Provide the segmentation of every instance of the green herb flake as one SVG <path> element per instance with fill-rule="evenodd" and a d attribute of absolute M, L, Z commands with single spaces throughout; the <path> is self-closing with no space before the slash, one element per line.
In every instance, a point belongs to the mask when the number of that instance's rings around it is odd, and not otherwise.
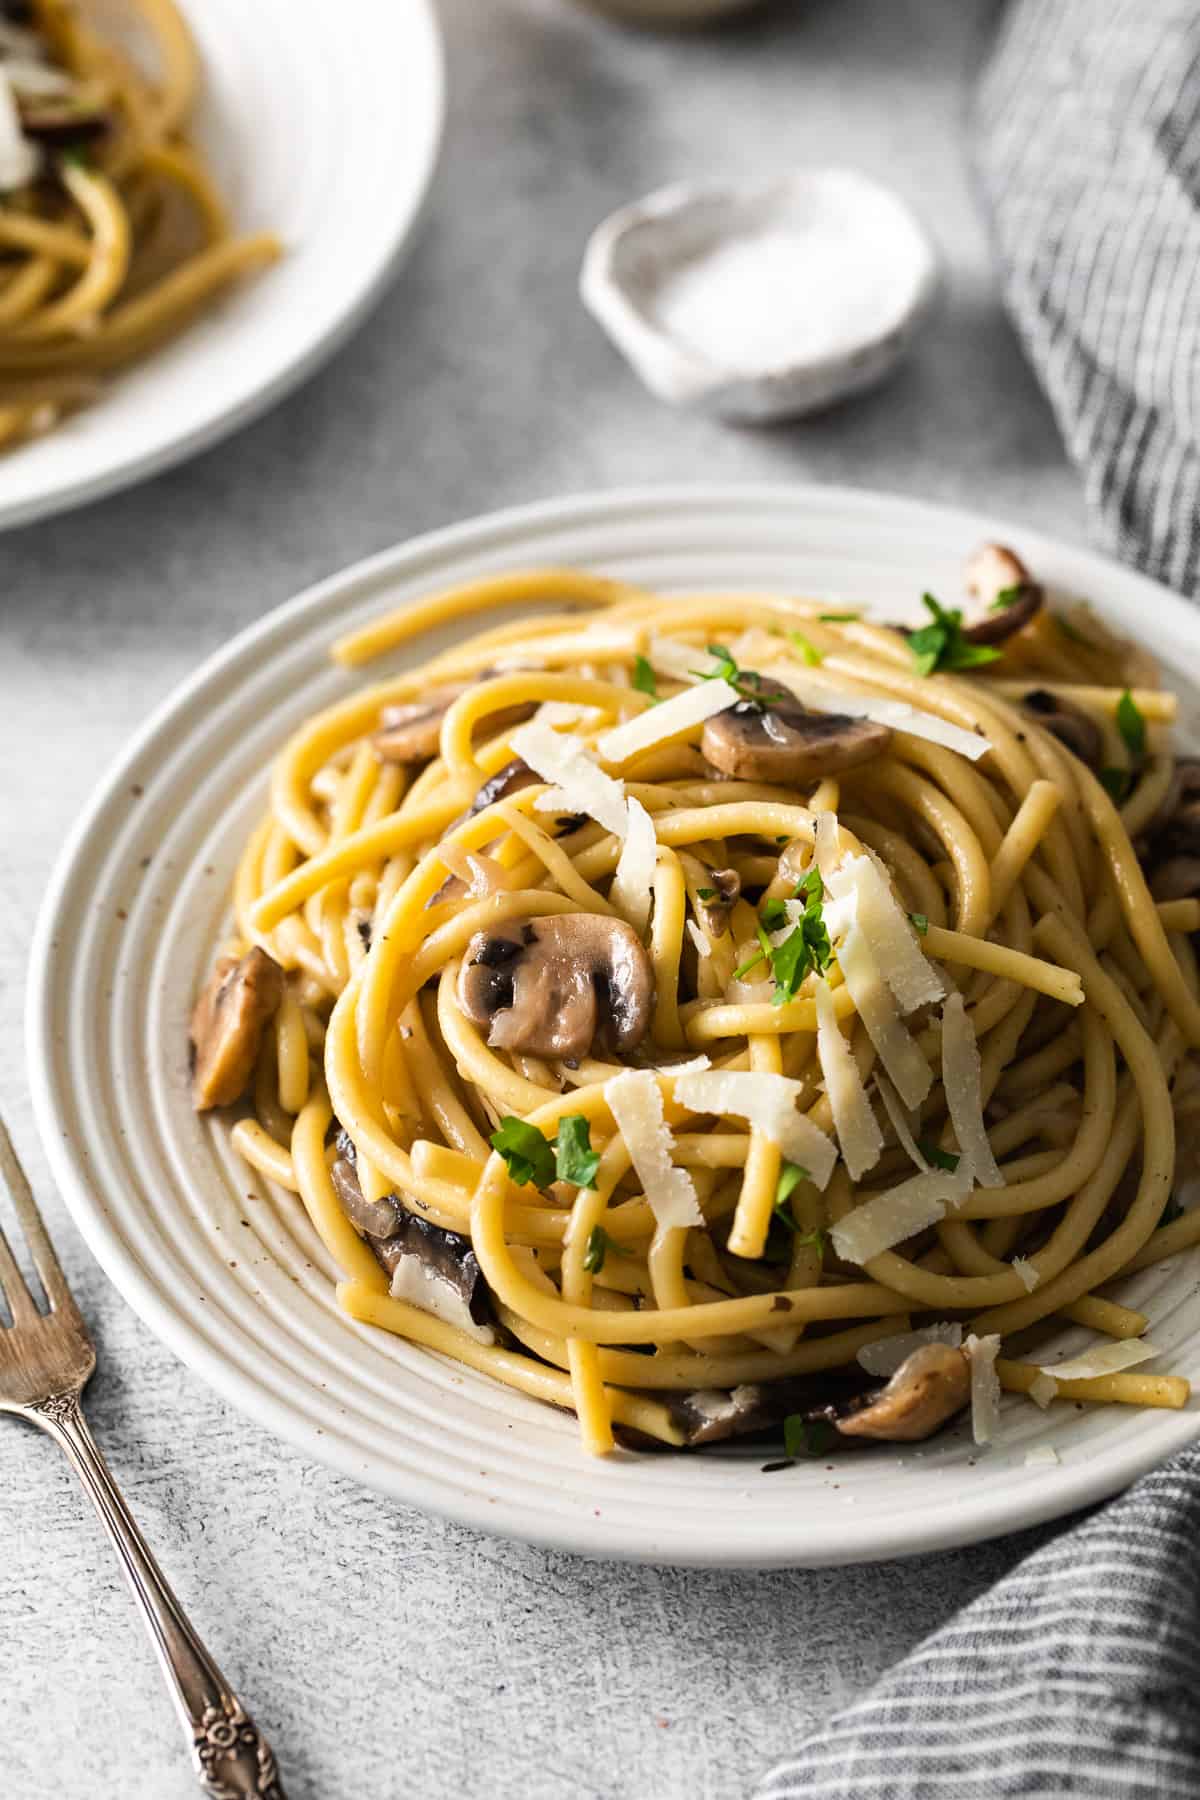
<path fill-rule="evenodd" d="M 929 920 L 926 914 L 918 912 L 909 913 L 910 921 L 917 933 L 921 936 L 925 936 L 929 928 Z"/>
<path fill-rule="evenodd" d="M 824 1420 L 807 1420 L 801 1414 L 792 1414 L 785 1418 L 783 1428 L 785 1453 L 790 1459 L 818 1457 L 829 1451 L 837 1439 L 836 1427 Z"/>
<path fill-rule="evenodd" d="M 539 1129 L 510 1114 L 502 1119 L 499 1129 L 491 1135 L 490 1143 L 505 1161 L 511 1179 L 518 1186 L 531 1184 L 539 1188 L 549 1187 L 556 1177 L 556 1160 L 554 1147 Z"/>
<path fill-rule="evenodd" d="M 582 1265 L 585 1272 L 596 1275 L 603 1269 L 607 1255 L 611 1252 L 618 1255 L 626 1255 L 630 1253 L 615 1242 L 601 1225 L 595 1225 L 589 1233 Z"/>
<path fill-rule="evenodd" d="M 635 690 L 645 694 L 656 700 L 658 698 L 655 672 L 647 659 L 640 654 L 635 657 L 632 686 Z"/>
<path fill-rule="evenodd" d="M 745 962 L 733 971 L 733 979 L 740 980 L 760 963 L 767 959 L 767 954 L 761 947 Z"/>
<path fill-rule="evenodd" d="M 809 1172 L 801 1166 L 784 1160 L 777 1182 L 773 1205 L 777 1212 L 785 1206 L 796 1186 L 802 1181 L 810 1179 Z M 789 1215 L 781 1215 L 786 1217 L 786 1222 L 795 1227 Z"/>
<path fill-rule="evenodd" d="M 717 666 L 709 670 L 692 670 L 689 672 L 705 680 L 724 679 L 734 685 L 738 682 L 740 672 L 737 664 L 728 648 L 719 644 L 708 644 L 706 648 L 707 654 L 715 660 Z"/>
<path fill-rule="evenodd" d="M 590 1187 L 594 1181 L 600 1160 L 599 1154 L 590 1147 L 590 1124 L 584 1115 L 567 1115 L 560 1119 L 554 1145 L 555 1149 L 557 1178 L 580 1188 Z"/>
<path fill-rule="evenodd" d="M 768 929 L 776 929 L 782 926 L 786 921 L 787 917 L 785 900 L 778 898 L 773 898 L 764 902 L 760 914 L 761 924 Z"/>
<path fill-rule="evenodd" d="M 962 609 L 945 610 L 932 594 L 925 593 L 921 599 L 934 622 L 907 635 L 906 641 L 913 655 L 915 672 L 924 677 L 937 671 L 954 672 L 991 663 L 999 659 L 1002 653 L 991 646 L 972 644 L 962 631 Z"/>
<path fill-rule="evenodd" d="M 1146 748 L 1146 725 L 1144 716 L 1134 700 L 1131 691 L 1127 688 L 1121 696 L 1116 709 L 1116 723 L 1122 739 L 1132 758 L 1137 762 L 1144 756 Z"/>
<path fill-rule="evenodd" d="M 1100 770 L 1098 779 L 1114 804 L 1120 806 L 1127 798 L 1134 783 L 1131 770 L 1111 767 Z"/>
<path fill-rule="evenodd" d="M 957 1170 L 960 1160 L 958 1155 L 944 1150 L 927 1139 L 918 1139 L 917 1147 L 927 1163 L 934 1167 L 953 1173 Z"/>
<path fill-rule="evenodd" d="M 997 612 L 1006 610 L 1016 604 L 1022 597 L 1025 590 L 1019 583 L 1000 590 L 988 608 L 988 612 Z"/>
<path fill-rule="evenodd" d="M 717 897 L 717 889 L 710 887 L 697 888 L 697 898 L 705 902 L 713 900 Z"/>
<path fill-rule="evenodd" d="M 861 616 L 854 612 L 824 612 L 817 615 L 820 621 L 826 623 L 858 622 Z"/>
<path fill-rule="evenodd" d="M 806 665 L 813 667 L 819 666 L 824 660 L 823 653 L 802 633 L 796 630 L 790 630 L 786 635 L 790 640 L 800 651 L 802 658 Z"/>

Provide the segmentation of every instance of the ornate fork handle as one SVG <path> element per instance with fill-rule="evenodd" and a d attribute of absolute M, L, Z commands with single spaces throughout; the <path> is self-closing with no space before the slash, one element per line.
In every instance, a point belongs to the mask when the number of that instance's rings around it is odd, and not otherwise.
<path fill-rule="evenodd" d="M 83 1416 L 77 1390 L 54 1395 L 28 1408 L 26 1413 L 60 1444 L 79 1476 L 111 1538 L 146 1623 L 190 1742 L 199 1785 L 210 1800 L 286 1800 L 271 1748 L 201 1643 L 158 1567 L 124 1501 Z"/>

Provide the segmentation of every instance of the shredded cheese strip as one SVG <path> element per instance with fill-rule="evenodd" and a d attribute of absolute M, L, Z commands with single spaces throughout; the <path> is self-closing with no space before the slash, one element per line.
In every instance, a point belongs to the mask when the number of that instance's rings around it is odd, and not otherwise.
<path fill-rule="evenodd" d="M 966 1194 L 966 1183 L 959 1173 L 933 1169 L 913 1176 L 900 1185 L 865 1202 L 834 1225 L 831 1233 L 835 1250 L 843 1261 L 864 1265 L 946 1216 L 947 1209 L 959 1203 Z"/>
<path fill-rule="evenodd" d="M 725 680 L 718 678 L 703 682 L 653 706 L 604 734 L 598 741 L 597 750 L 602 760 L 614 764 L 622 764 L 639 753 L 678 736 L 737 702 L 738 692 Z"/>
<path fill-rule="evenodd" d="M 889 1076 L 906 1106 L 919 1107 L 933 1085 L 933 1072 L 920 1047 L 904 1025 L 887 982 L 871 954 L 867 938 L 856 924 L 847 933 L 838 951 L 838 963 L 856 1009 Z"/>
<path fill-rule="evenodd" d="M 672 1136 L 664 1120 L 662 1099 L 657 1079 L 650 1071 L 628 1070 L 606 1083 L 605 1096 L 613 1120 L 622 1134 L 644 1193 L 659 1226 L 665 1229 L 703 1224 L 703 1217 L 691 1177 L 672 1163 Z"/>
<path fill-rule="evenodd" d="M 675 1099 L 693 1112 L 741 1116 L 759 1128 L 789 1161 L 800 1165 L 819 1188 L 826 1186 L 837 1158 L 837 1148 L 821 1130 L 795 1108 L 803 1093 L 802 1084 L 772 1073 L 731 1073 L 713 1071 L 682 1075 L 675 1083 Z"/>
<path fill-rule="evenodd" d="M 981 1063 L 975 1032 L 967 1015 L 962 995 L 956 991 L 945 1003 L 942 1014 L 942 1048 L 943 1082 L 950 1116 L 964 1161 L 979 1184 L 990 1187 L 1003 1186 L 1005 1179 L 992 1151 L 983 1116 L 981 1093 Z"/>
<path fill-rule="evenodd" d="M 832 995 L 827 981 L 820 979 L 814 984 L 817 1021 L 817 1051 L 842 1156 L 852 1180 L 857 1180 L 877 1163 L 883 1147 L 883 1137 L 852 1052 L 839 1027 Z"/>

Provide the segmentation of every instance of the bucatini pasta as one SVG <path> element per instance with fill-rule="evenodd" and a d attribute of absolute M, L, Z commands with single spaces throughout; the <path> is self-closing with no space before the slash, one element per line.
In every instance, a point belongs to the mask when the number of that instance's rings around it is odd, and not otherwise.
<path fill-rule="evenodd" d="M 790 1454 L 841 1439 L 924 1437 L 969 1403 L 977 1441 L 993 1434 L 1000 1394 L 1182 1406 L 1188 1383 L 1134 1367 L 1155 1356 L 1144 1317 L 1107 1290 L 1111 1282 L 1200 1240 L 1200 1213 L 1176 1206 L 1177 1134 L 1195 1131 L 1200 1003 L 1192 935 L 1200 928 L 1200 768 L 1172 751 L 1174 703 L 1149 658 L 1084 611 L 1057 615 L 1014 553 L 989 545 L 968 569 L 974 623 L 926 598 L 930 622 L 915 632 L 783 595 L 656 595 L 571 569 L 509 574 L 402 609 L 333 646 L 348 668 L 385 657 L 434 627 L 503 607 L 523 614 L 351 694 L 298 731 L 274 765 L 269 810 L 246 847 L 235 882 L 236 933 L 197 1006 L 192 1028 L 196 1105 L 241 1105 L 232 1137 L 248 1163 L 301 1198 L 339 1269 L 345 1310 L 578 1414 L 585 1446 L 603 1453 L 620 1434 L 679 1446 L 782 1425 Z M 1053 1372 L 1030 1346 L 1066 1319 L 1100 1334 L 1095 1350 Z"/>
<path fill-rule="evenodd" d="M 47 431 L 67 412 L 91 400 L 109 373 L 140 359 L 185 327 L 234 281 L 276 259 L 280 246 L 272 234 L 233 235 L 219 190 L 187 131 L 200 77 L 195 45 L 172 0 L 127 0 L 123 9 L 90 5 L 87 0 L 30 0 L 30 4 L 0 4 L 0 450 Z"/>

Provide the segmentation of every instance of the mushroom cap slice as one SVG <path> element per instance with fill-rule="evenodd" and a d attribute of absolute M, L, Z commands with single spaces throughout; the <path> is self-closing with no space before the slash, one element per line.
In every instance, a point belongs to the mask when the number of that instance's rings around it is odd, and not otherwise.
<path fill-rule="evenodd" d="M 196 1111 L 234 1103 L 243 1094 L 253 1074 L 265 1027 L 277 1009 L 283 994 L 283 970 L 262 948 L 256 946 L 241 958 L 226 957 L 219 960 L 193 1011 L 189 1033 L 192 1052 L 192 1095 Z"/>
<path fill-rule="evenodd" d="M 760 697 L 742 699 L 705 721 L 700 748 L 707 761 L 725 774 L 738 778 L 796 785 L 853 767 L 884 753 L 892 740 L 891 728 L 859 717 L 808 711 L 793 693 L 778 683 L 768 683 L 751 671 L 743 671 L 741 679 L 757 684 Z"/>
<path fill-rule="evenodd" d="M 741 895 L 741 879 L 739 873 L 732 868 L 710 870 L 705 889 L 711 888 L 713 897 L 697 900 L 697 910 L 701 924 L 711 936 L 720 937 L 729 929 L 731 912 Z"/>
<path fill-rule="evenodd" d="M 1024 710 L 1090 768 L 1097 769 L 1102 762 L 1104 746 L 1103 732 L 1097 722 L 1081 708 L 1044 689 L 1032 689 L 1023 696 L 1022 703 Z"/>
<path fill-rule="evenodd" d="M 586 1055 L 601 1036 L 617 1052 L 636 1048 L 649 1028 L 654 992 L 653 968 L 639 937 L 624 920 L 595 914 L 573 913 L 510 922 L 477 932 L 469 942 L 458 976 L 458 1001 L 467 1019 L 487 1029 L 489 1046 L 572 1061 Z"/>
<path fill-rule="evenodd" d="M 849 1415 L 837 1419 L 837 1428 L 842 1435 L 903 1442 L 925 1439 L 967 1404 L 971 1387 L 970 1364 L 961 1350 L 942 1344 L 928 1344 L 915 1351 L 900 1365 L 885 1386 Z"/>
<path fill-rule="evenodd" d="M 963 630 L 963 637 L 969 642 L 980 645 L 994 645 L 1007 639 L 1028 624 L 1041 608 L 1044 598 L 1043 588 L 1033 581 L 1025 565 L 1011 549 L 997 543 L 987 543 L 975 552 L 967 564 L 966 577 L 968 590 L 985 608 L 984 615 Z M 995 612 L 989 611 L 1002 593 L 1013 592 L 1010 602 Z"/>
<path fill-rule="evenodd" d="M 384 761 L 408 765 L 430 761 L 439 754 L 441 723 L 452 704 L 471 688 L 495 673 L 489 670 L 482 672 L 476 681 L 465 681 L 434 688 L 422 700 L 384 707 L 380 714 L 380 727 L 373 735 L 371 741 L 377 756 Z M 535 709 L 534 705 L 522 703 L 485 715 L 489 729 L 495 734 L 526 720 Z"/>

